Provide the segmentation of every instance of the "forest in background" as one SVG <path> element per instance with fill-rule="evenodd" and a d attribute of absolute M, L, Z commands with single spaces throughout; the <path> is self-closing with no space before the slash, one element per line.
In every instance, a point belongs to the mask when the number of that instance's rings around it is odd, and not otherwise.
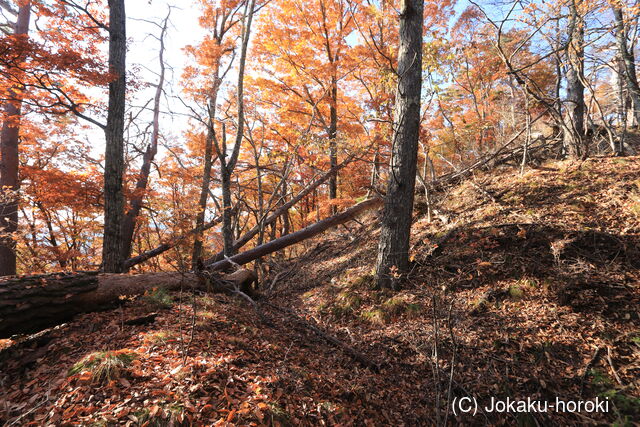
<path fill-rule="evenodd" d="M 230 256 L 241 248 L 233 243 L 249 232 L 255 245 L 289 234 L 385 189 L 393 137 L 393 110 L 397 80 L 399 3 L 386 1 L 196 1 L 178 7 L 194 9 L 204 37 L 185 48 L 188 61 L 170 93 L 165 85 L 173 58 L 165 56 L 164 41 L 174 31 L 188 31 L 171 24 L 171 6 L 146 40 L 150 50 L 159 52 L 156 62 L 145 64 L 157 78 L 142 81 L 126 60 L 127 26 L 123 2 L 77 1 L 34 1 L 3 2 L 0 89 L 2 104 L 2 236 L 0 274 L 26 274 L 77 270 L 136 271 L 186 270 L 223 252 Z M 523 171 L 529 161 L 527 152 L 545 147 L 560 157 L 584 158 L 591 154 L 632 152 L 640 106 L 635 60 L 638 6 L 635 2 L 570 0 L 545 2 L 529 1 L 468 3 L 424 2 L 422 81 L 417 180 L 427 194 L 445 176 L 464 170 L 501 149 L 520 146 Z M 124 261 L 165 244 L 172 248 L 132 267 Z M 180 105 L 183 130 L 175 134 L 172 105 Z M 135 96 L 145 89 L 156 94 L 145 100 Z"/>
<path fill-rule="evenodd" d="M 637 76 L 638 1 L 516 1 L 202 0 L 172 4 L 170 0 L 149 0 L 150 15 L 134 0 L 0 0 L 0 399 L 0 422 L 4 425 L 115 425 L 138 426 L 236 425 L 637 425 L 640 408 L 640 143 L 640 92 Z M 492 404 L 514 402 L 513 406 L 493 411 Z"/>

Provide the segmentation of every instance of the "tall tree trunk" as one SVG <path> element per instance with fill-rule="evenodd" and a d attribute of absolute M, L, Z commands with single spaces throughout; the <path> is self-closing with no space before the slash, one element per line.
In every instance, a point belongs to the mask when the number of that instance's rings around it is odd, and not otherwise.
<path fill-rule="evenodd" d="M 337 128 L 338 124 L 337 103 L 337 94 L 338 92 L 336 70 L 334 64 L 334 68 L 331 83 L 330 116 L 329 139 L 330 163 L 330 169 L 336 167 L 338 163 L 337 158 Z M 338 175 L 337 173 L 331 177 L 329 183 L 329 196 L 332 201 L 337 198 Z M 332 204 L 332 213 L 336 213 L 336 206 Z"/>
<path fill-rule="evenodd" d="M 392 156 L 389 168 L 389 175 L 382 222 L 377 264 L 377 283 L 379 287 L 396 288 L 397 284 L 393 272 L 404 273 L 408 270 L 408 253 L 413 207 L 416 175 L 420 114 L 422 56 L 423 0 L 404 0 L 400 18 L 400 42 L 398 60 L 398 82 L 394 115 L 394 130 Z"/>
<path fill-rule="evenodd" d="M 22 99 L 20 88 L 16 87 L 9 90 L 9 98 L 2 107 L 3 113 L 2 128 L 0 132 L 0 276 L 16 274 L 16 244 L 13 234 L 17 231 L 18 219 L 19 159 L 19 145 Z M 20 6 L 14 30 L 14 36 L 27 38 L 28 34 L 31 10 L 31 2 L 27 1 Z"/>
<path fill-rule="evenodd" d="M 146 151 L 143 156 L 143 160 L 136 186 L 130 202 L 130 207 L 125 216 L 122 227 L 122 237 L 123 241 L 122 258 L 124 260 L 128 259 L 131 255 L 133 236 L 138 216 L 142 207 L 144 197 L 147 187 L 152 163 L 157 152 L 159 136 L 159 124 L 160 104 L 165 77 L 164 50 L 164 38 L 167 28 L 169 16 L 167 16 L 164 21 L 159 38 L 160 46 L 159 56 L 160 70 L 159 81 L 157 85 L 154 100 L 152 130 L 151 139 Z"/>
<path fill-rule="evenodd" d="M 117 273 L 122 271 L 122 225 L 124 213 L 123 179 L 124 163 L 124 128 L 126 81 L 126 23 L 125 4 L 124 0 L 109 0 L 109 69 L 115 79 L 109 85 L 109 95 L 107 124 L 105 130 L 106 142 L 104 184 L 104 228 L 102 262 L 102 271 Z"/>
<path fill-rule="evenodd" d="M 222 198 L 223 204 L 223 223 L 222 227 L 223 241 L 223 247 L 224 255 L 231 256 L 236 252 L 233 248 L 234 235 L 232 223 L 233 219 L 232 211 L 231 178 L 231 171 L 226 167 L 222 167 L 221 172 Z"/>
<path fill-rule="evenodd" d="M 255 6 L 255 0 L 250 0 L 245 9 L 243 20 L 241 53 L 238 68 L 237 107 L 237 126 L 235 142 L 231 155 L 228 162 L 226 158 L 226 152 L 221 154 L 221 173 L 223 204 L 223 224 L 222 228 L 224 248 L 224 254 L 231 257 L 234 253 L 233 243 L 234 239 L 232 223 L 233 210 L 231 196 L 231 177 L 236 165 L 240 151 L 241 144 L 244 136 L 244 77 L 248 45 Z"/>
<path fill-rule="evenodd" d="M 633 49 L 629 49 L 627 42 L 627 34 L 623 12 L 622 8 L 617 7 L 613 7 L 613 13 L 615 21 L 616 44 L 618 50 L 618 54 L 622 60 L 621 74 L 619 77 L 624 83 L 626 89 L 631 100 L 635 125 L 640 125 L 640 88 L 637 77 L 636 71 L 636 67 Z"/>
<path fill-rule="evenodd" d="M 220 63 L 217 59 L 213 71 L 213 84 L 209 94 L 207 132 L 205 143 L 205 149 L 202 182 L 199 201 L 199 208 L 197 216 L 195 229 L 198 230 L 195 234 L 194 243 L 192 253 L 192 267 L 196 267 L 202 255 L 202 249 L 203 245 L 202 238 L 203 227 L 206 213 L 208 195 L 210 190 L 211 172 L 213 161 L 214 142 L 216 137 L 214 123 L 216 111 L 217 99 L 220 83 L 220 75 L 219 77 Z M 218 153 L 219 158 L 221 153 Z"/>
<path fill-rule="evenodd" d="M 568 61 L 566 74 L 567 86 L 565 125 L 565 131 L 564 140 L 570 156 L 575 159 L 587 157 L 587 147 L 585 131 L 585 123 L 584 76 L 584 40 L 585 22 L 580 10 L 583 0 L 571 0 L 569 8 L 570 14 L 575 17 L 575 24 L 572 28 L 573 30 L 568 36 L 570 40 L 566 52 Z"/>

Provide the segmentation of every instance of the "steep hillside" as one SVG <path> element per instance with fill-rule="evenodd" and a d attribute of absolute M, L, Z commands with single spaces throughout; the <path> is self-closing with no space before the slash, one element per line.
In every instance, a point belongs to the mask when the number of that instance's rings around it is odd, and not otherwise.
<path fill-rule="evenodd" d="M 85 315 L 26 344 L 10 346 L 3 354 L 0 417 L 13 425 L 190 425 L 339 425 L 432 425 L 438 424 L 575 425 L 598 423 L 633 425 L 640 408 L 640 157 L 591 159 L 581 164 L 553 162 L 520 176 L 511 169 L 473 177 L 439 197 L 434 222 L 427 222 L 425 201 L 418 198 L 412 241 L 413 268 L 405 287 L 398 293 L 371 289 L 378 233 L 375 215 L 318 238 L 304 255 L 282 264 L 264 283 L 260 309 L 269 323 L 265 324 L 246 302 L 221 295 L 192 298 L 189 293 L 166 295 L 160 291 L 112 311 Z M 530 399 L 552 403 L 599 398 L 608 402 L 607 412 L 563 412 L 549 408 L 544 413 L 497 413 L 481 409 L 494 399 Z M 476 398 L 480 407 L 476 415 L 453 413 L 452 403 L 464 397 Z M 125 322 L 151 312 L 159 313 L 145 325 L 129 325 Z M 82 361 L 91 352 L 106 352 Z"/>

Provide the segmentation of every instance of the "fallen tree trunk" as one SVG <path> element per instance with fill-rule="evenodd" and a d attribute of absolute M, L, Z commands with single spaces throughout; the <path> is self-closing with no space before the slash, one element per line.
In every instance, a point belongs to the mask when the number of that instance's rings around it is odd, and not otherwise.
<path fill-rule="evenodd" d="M 232 257 L 215 262 L 206 266 L 207 270 L 212 271 L 222 270 L 232 266 L 234 264 L 242 265 L 277 251 L 314 236 L 330 228 L 344 223 L 354 218 L 359 214 L 382 204 L 382 199 L 378 198 L 374 198 L 362 202 L 354 206 L 339 214 L 313 224 L 303 229 L 271 241 L 247 251 L 243 252 Z"/>
<path fill-rule="evenodd" d="M 292 207 L 335 174 L 349 163 L 351 159 L 347 159 L 339 165 L 335 166 L 310 184 L 289 201 L 285 203 L 268 216 L 260 223 L 255 226 L 237 240 L 233 242 L 232 248 L 235 253 L 241 248 L 258 234 L 262 228 L 276 221 L 279 217 L 283 215 Z M 211 264 L 215 262 L 220 261 L 224 258 L 224 252 L 220 252 L 205 261 L 205 264 Z"/>
<path fill-rule="evenodd" d="M 118 301 L 120 296 L 140 295 L 147 291 L 160 286 L 169 290 L 178 289 L 183 285 L 190 286 L 199 283 L 194 273 L 154 273 L 139 275 L 115 274 L 99 274 L 95 272 L 87 273 L 66 273 L 34 276 L 12 277 L 0 280 L 0 338 L 6 338 L 14 334 L 35 332 L 47 327 L 62 323 L 79 313 L 99 310 L 111 306 Z"/>
<path fill-rule="evenodd" d="M 95 311 L 111 307 L 118 302 L 121 296 L 130 296 L 141 295 L 154 288 L 162 287 L 168 290 L 196 287 L 209 291 L 235 293 L 245 285 L 246 279 L 238 275 L 236 284 L 236 277 L 231 275 L 217 277 L 207 283 L 195 273 L 166 272 L 134 275 L 124 274 L 100 274 L 96 272 L 82 272 L 17 277 L 13 276 L 0 279 L 0 338 L 7 338 L 15 334 L 32 333 L 68 320 L 78 313 Z M 207 268 L 211 272 L 223 269 L 235 264 L 243 264 L 282 249 L 323 232 L 329 228 L 346 222 L 362 212 L 381 204 L 382 199 L 371 199 L 354 206 L 342 213 L 326 219 L 299 231 L 280 238 L 233 257 L 211 265 Z"/>
<path fill-rule="evenodd" d="M 172 239 L 168 242 L 164 243 L 153 249 L 144 252 L 128 259 L 124 263 L 124 268 L 127 270 L 134 266 L 139 264 L 149 259 L 159 255 L 174 247 L 181 242 L 195 234 L 210 229 L 218 224 L 223 220 L 221 215 L 200 227 L 195 228 L 182 235 L 179 236 Z"/>

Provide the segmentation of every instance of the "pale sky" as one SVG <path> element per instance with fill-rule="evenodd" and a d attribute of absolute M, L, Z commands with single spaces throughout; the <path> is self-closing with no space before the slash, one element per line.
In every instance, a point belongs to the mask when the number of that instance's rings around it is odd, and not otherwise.
<path fill-rule="evenodd" d="M 161 23 L 166 16 L 170 5 L 172 6 L 170 21 L 165 41 L 166 49 L 164 57 L 167 67 L 165 89 L 167 96 L 180 95 L 180 80 L 187 58 L 182 49 L 187 45 L 199 43 L 204 34 L 198 23 L 199 11 L 193 1 L 167 0 L 128 0 L 126 4 L 127 20 L 127 33 L 130 42 L 127 54 L 128 70 L 133 73 L 142 81 L 155 83 L 159 80 L 156 74 L 159 70 L 158 54 L 159 42 L 149 33 L 159 34 L 160 28 L 143 20 Z M 185 129 L 187 117 L 179 114 L 172 117 L 164 114 L 161 118 L 161 129 L 164 134 L 170 133 L 172 137 L 180 137 L 181 131 Z M 144 90 L 139 91 L 131 101 L 132 106 L 140 106 L 153 97 L 156 89 L 151 87 Z M 170 100 L 170 107 L 172 111 L 187 114 L 188 112 L 178 100 Z M 163 99 L 163 111 L 167 111 L 166 99 Z"/>

